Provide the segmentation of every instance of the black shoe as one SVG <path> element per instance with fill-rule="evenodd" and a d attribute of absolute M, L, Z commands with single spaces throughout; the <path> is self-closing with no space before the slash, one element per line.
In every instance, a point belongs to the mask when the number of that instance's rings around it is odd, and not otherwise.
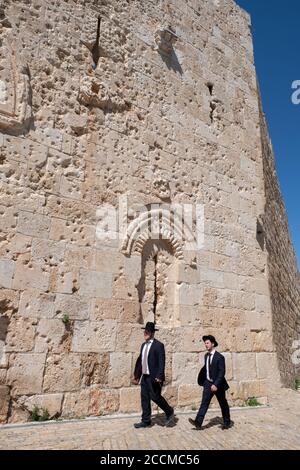
<path fill-rule="evenodd" d="M 167 427 L 171 425 L 175 417 L 174 410 L 173 410 L 171 414 L 168 416 L 166 418 L 165 426 Z"/>
<path fill-rule="evenodd" d="M 191 418 L 189 418 L 190 425 L 191 423 L 195 428 L 199 430 L 202 429 L 203 429 L 201 424 L 196 420 L 194 420 Z"/>
<path fill-rule="evenodd" d="M 222 426 L 222 430 L 226 430 L 231 428 L 232 426 L 233 428 L 233 423 L 231 422 L 229 423 L 224 423 Z"/>
<path fill-rule="evenodd" d="M 134 427 L 138 429 L 139 428 L 146 428 L 151 426 L 151 421 L 150 423 L 140 422 L 141 423 L 136 423 L 135 422 Z"/>

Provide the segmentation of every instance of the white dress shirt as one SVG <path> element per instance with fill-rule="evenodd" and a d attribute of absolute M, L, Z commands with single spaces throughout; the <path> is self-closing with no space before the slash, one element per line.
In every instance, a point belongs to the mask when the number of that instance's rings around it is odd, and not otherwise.
<path fill-rule="evenodd" d="M 153 344 L 153 339 L 150 340 L 146 343 L 145 344 L 142 351 L 142 365 L 143 363 L 144 357 L 146 349 L 147 344 L 149 344 L 147 352 L 147 374 L 149 374 L 148 358 L 149 352 L 151 348 L 152 342 Z"/>
<path fill-rule="evenodd" d="M 215 351 L 215 349 L 214 349 L 210 352 L 211 356 L 207 355 L 206 362 L 206 372 L 207 376 L 206 377 L 208 381 L 212 382 L 212 380 L 209 375 L 209 365 L 212 362 Z M 210 360 L 210 363 L 209 362 Z"/>

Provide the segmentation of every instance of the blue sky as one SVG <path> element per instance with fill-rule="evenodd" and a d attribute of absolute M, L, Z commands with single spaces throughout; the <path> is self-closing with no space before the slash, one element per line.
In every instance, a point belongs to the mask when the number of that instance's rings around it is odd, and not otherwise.
<path fill-rule="evenodd" d="M 300 79 L 300 0 L 236 0 L 237 4 L 241 6 L 251 14 L 256 66 L 261 89 L 264 110 L 267 117 L 270 133 L 276 157 L 277 168 L 281 189 L 287 210 L 290 229 L 298 259 L 298 268 L 300 264 L 300 165 L 300 105 L 294 105 L 291 100 L 293 81 Z"/>

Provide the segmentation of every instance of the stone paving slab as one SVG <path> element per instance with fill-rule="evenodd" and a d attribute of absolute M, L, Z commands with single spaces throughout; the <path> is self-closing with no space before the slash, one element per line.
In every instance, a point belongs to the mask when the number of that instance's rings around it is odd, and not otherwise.
<path fill-rule="evenodd" d="M 155 450 L 162 449 L 166 450 L 243 449 L 290 449 L 295 450 L 300 448 L 300 394 L 289 390 L 282 389 L 279 393 L 273 396 L 268 407 L 232 409 L 233 428 L 222 432 L 220 413 L 218 409 L 210 410 L 205 421 L 205 429 L 201 431 L 194 430 L 188 421 L 188 417 L 194 417 L 195 412 L 177 414 L 178 421 L 174 427 L 166 429 L 163 425 L 164 421 L 162 415 L 155 415 L 153 419 L 153 425 L 150 429 L 134 430 L 133 425 L 138 419 L 136 415 L 123 417 L 104 417 L 73 421 L 50 422 L 41 424 L 9 425 L 0 426 L 0 449 L 74 449 L 121 450 L 130 449 Z"/>

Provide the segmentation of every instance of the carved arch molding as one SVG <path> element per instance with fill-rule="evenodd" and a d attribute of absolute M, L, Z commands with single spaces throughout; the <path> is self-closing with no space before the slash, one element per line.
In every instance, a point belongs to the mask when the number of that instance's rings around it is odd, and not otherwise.
<path fill-rule="evenodd" d="M 148 240 L 154 239 L 167 241 L 172 249 L 175 258 L 182 261 L 184 258 L 183 250 L 184 244 L 183 240 L 176 234 L 182 234 L 182 221 L 178 218 L 177 220 L 172 212 L 164 208 L 157 208 L 142 212 L 139 216 L 130 223 L 127 229 L 122 246 L 122 252 L 128 256 L 135 254 L 141 255 L 144 247 Z"/>

